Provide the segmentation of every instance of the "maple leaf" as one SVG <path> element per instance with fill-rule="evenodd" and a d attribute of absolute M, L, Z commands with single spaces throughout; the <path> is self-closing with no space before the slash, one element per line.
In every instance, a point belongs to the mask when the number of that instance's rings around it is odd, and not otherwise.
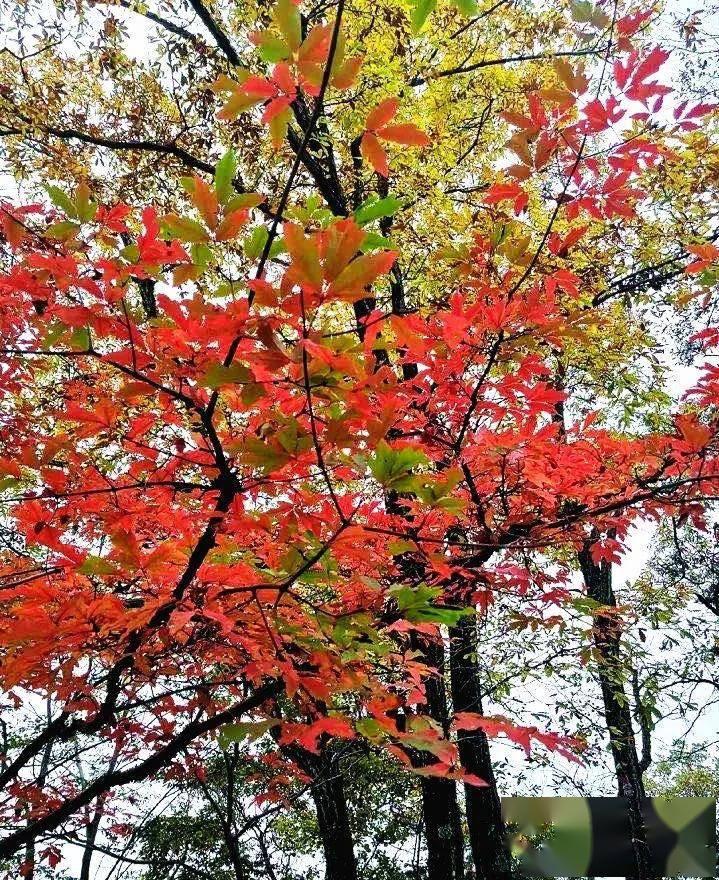
<path fill-rule="evenodd" d="M 509 183 L 496 183 L 483 195 L 483 201 L 487 204 L 495 204 L 507 200 L 513 200 L 515 214 L 519 214 L 526 209 L 528 202 L 528 196 L 519 184 L 515 182 Z"/>
<path fill-rule="evenodd" d="M 346 719 L 336 716 L 326 716 L 315 721 L 308 725 L 303 725 L 291 723 L 282 723 L 281 743 L 295 742 L 310 752 L 319 753 L 319 740 L 324 736 L 331 735 L 353 740 L 356 736 L 356 732 Z"/>
<path fill-rule="evenodd" d="M 702 271 L 706 268 L 719 261 L 719 248 L 711 243 L 696 245 L 688 245 L 685 249 L 690 253 L 699 258 L 688 265 L 685 270 L 688 274 L 695 274 Z"/>
<path fill-rule="evenodd" d="M 431 143 L 429 137 L 412 123 L 390 125 L 391 120 L 395 117 L 399 106 L 399 100 L 391 98 L 382 102 L 369 113 L 366 119 L 364 132 L 361 139 L 360 148 L 363 156 L 379 175 L 387 177 L 389 172 L 387 155 L 379 139 L 391 141 L 408 146 L 426 147 Z"/>
<path fill-rule="evenodd" d="M 605 536 L 600 540 L 593 543 L 590 549 L 591 558 L 595 565 L 599 565 L 602 561 L 610 564 L 621 562 L 621 545 L 617 540 Z"/>

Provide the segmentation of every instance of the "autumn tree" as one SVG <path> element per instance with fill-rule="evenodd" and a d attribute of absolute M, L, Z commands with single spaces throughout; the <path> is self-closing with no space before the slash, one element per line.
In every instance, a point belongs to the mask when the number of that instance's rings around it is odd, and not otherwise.
<path fill-rule="evenodd" d="M 489 684 L 478 660 L 485 625 L 500 608 L 528 631 L 572 608 L 571 575 L 579 562 L 586 580 L 598 668 L 605 674 L 618 655 L 624 616 L 604 583 L 635 522 L 675 516 L 700 528 L 717 479 L 717 371 L 709 362 L 686 400 L 674 402 L 656 388 L 659 341 L 647 316 L 711 309 L 719 252 L 713 212 L 717 166 L 713 103 L 674 92 L 662 72 L 671 61 L 652 36 L 653 10 L 602 2 L 551 6 L 369 3 L 208 5 L 199 0 L 158 5 L 58 3 L 53 14 L 29 1 L 7 13 L 9 46 L 0 84 L 0 135 L 19 193 L 3 201 L 2 346 L 2 684 L 11 719 L 4 745 L 1 855 L 31 877 L 39 864 L 57 867 L 65 840 L 84 840 L 89 865 L 101 823 L 121 827 L 122 790 L 149 780 L 191 784 L 215 812 L 218 851 L 238 880 L 273 866 L 269 855 L 256 867 L 239 837 L 234 786 L 255 767 L 253 798 L 290 809 L 299 788 L 311 803 L 329 880 L 360 877 L 354 755 L 405 771 L 420 787 L 424 855 L 416 870 L 431 880 L 510 876 L 489 740 L 502 735 L 529 752 L 538 745 L 576 762 L 582 741 L 569 733 L 486 712 Z M 719 335 L 708 320 L 691 337 L 700 351 L 714 351 Z M 218 786 L 216 736 L 234 756 Z M 605 697 L 606 722 L 621 690 L 618 683 Z M 160 845 L 159 870 L 177 858 Z M 639 847 L 636 877 L 650 876 Z"/>

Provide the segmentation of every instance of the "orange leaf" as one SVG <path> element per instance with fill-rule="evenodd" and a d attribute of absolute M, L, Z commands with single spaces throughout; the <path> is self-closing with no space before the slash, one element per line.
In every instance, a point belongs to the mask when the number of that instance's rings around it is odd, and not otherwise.
<path fill-rule="evenodd" d="M 494 204 L 505 200 L 514 199 L 523 193 L 522 188 L 516 183 L 496 183 L 483 195 L 483 200 L 485 204 Z"/>
<path fill-rule="evenodd" d="M 279 150 L 283 143 L 286 137 L 292 112 L 289 107 L 283 107 L 281 111 L 272 117 L 269 124 L 269 129 L 272 143 L 275 150 Z"/>
<path fill-rule="evenodd" d="M 245 95 L 260 100 L 274 98 L 278 92 L 278 88 L 276 84 L 264 78 L 256 76 L 252 76 L 247 79 L 241 88 Z"/>
<path fill-rule="evenodd" d="M 304 41 L 299 48 L 297 55 L 299 61 L 304 62 L 308 61 L 316 63 L 323 63 L 327 58 L 330 44 L 331 32 L 329 26 L 322 25 L 314 27 L 309 33 Z"/>
<path fill-rule="evenodd" d="M 366 124 L 367 131 L 374 131 L 390 122 L 396 114 L 399 105 L 399 101 L 393 98 L 384 101 L 371 111 L 367 117 Z"/>
<path fill-rule="evenodd" d="M 331 84 L 339 90 L 350 88 L 353 84 L 364 60 L 362 56 L 353 56 L 345 61 L 332 76 Z"/>
<path fill-rule="evenodd" d="M 295 83 L 289 66 L 285 63 L 280 63 L 275 66 L 272 77 L 273 81 L 285 95 L 294 97 L 296 90 Z"/>
<path fill-rule="evenodd" d="M 368 235 L 353 220 L 349 219 L 336 222 L 320 235 L 319 243 L 320 253 L 323 260 L 324 275 L 325 279 L 331 282 L 335 280 L 359 250 Z"/>
<path fill-rule="evenodd" d="M 283 232 L 285 244 L 292 259 L 292 266 L 294 277 L 297 283 L 306 285 L 316 290 L 320 290 L 322 286 L 323 276 L 319 260 L 317 245 L 313 237 L 306 237 L 302 228 L 297 223 L 284 223 Z"/>
<path fill-rule="evenodd" d="M 218 113 L 217 118 L 221 120 L 233 120 L 239 115 L 258 103 L 261 99 L 249 96 L 238 88 L 229 98 Z"/>
<path fill-rule="evenodd" d="M 431 139 L 415 125 L 408 123 L 385 126 L 377 131 L 378 136 L 386 140 L 409 146 L 415 146 L 424 147 L 431 144 Z"/>
<path fill-rule="evenodd" d="M 538 93 L 543 99 L 557 104 L 561 106 L 569 106 L 575 103 L 575 97 L 571 92 L 557 87 L 550 87 L 539 90 Z"/>
<path fill-rule="evenodd" d="M 281 96 L 270 101 L 267 105 L 261 118 L 262 123 L 268 123 L 278 116 L 284 111 L 288 109 L 292 101 L 291 97 Z"/>
<path fill-rule="evenodd" d="M 344 299 L 352 299 L 363 296 L 365 289 L 380 276 L 388 272 L 397 258 L 397 252 L 388 251 L 379 253 L 362 255 L 350 263 L 338 276 L 329 288 L 329 295 Z"/>
<path fill-rule="evenodd" d="M 277 305 L 278 293 L 265 279 L 253 279 L 247 284 L 253 294 L 253 299 L 256 304 L 260 306 L 272 306 Z"/>
<path fill-rule="evenodd" d="M 558 58 L 554 60 L 553 65 L 555 72 L 562 83 L 570 91 L 574 91 L 574 72 L 569 62 L 562 58 Z"/>
<path fill-rule="evenodd" d="M 0 214 L 0 223 L 6 239 L 12 248 L 17 248 L 23 241 L 26 237 L 26 232 L 23 226 L 6 213 Z"/>
<path fill-rule="evenodd" d="M 233 211 L 223 218 L 218 227 L 215 234 L 216 241 L 225 241 L 235 238 L 237 234 L 247 221 L 249 217 L 249 213 L 247 209 L 240 209 Z"/>
<path fill-rule="evenodd" d="M 363 136 L 360 147 L 363 158 L 369 163 L 378 174 L 387 177 L 389 173 L 389 169 L 387 155 L 384 149 L 379 142 L 375 134 L 367 130 Z"/>
<path fill-rule="evenodd" d="M 208 227 L 211 229 L 215 229 L 218 217 L 218 200 L 216 192 L 201 178 L 197 175 L 193 176 L 193 190 L 191 196 L 192 202 L 199 211 Z"/>

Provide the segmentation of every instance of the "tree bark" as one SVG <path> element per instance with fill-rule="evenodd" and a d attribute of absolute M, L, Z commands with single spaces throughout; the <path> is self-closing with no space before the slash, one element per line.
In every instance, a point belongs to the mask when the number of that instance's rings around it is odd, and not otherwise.
<path fill-rule="evenodd" d="M 628 699 L 624 688 L 621 652 L 621 630 L 611 609 L 616 609 L 616 600 L 613 592 L 611 565 L 603 560 L 597 565 L 591 558 L 590 547 L 593 541 L 587 541 L 578 556 L 589 598 L 610 610 L 598 609 L 594 626 L 593 639 L 598 658 L 598 672 L 606 722 L 619 796 L 626 799 L 636 867 L 636 880 L 650 880 L 654 877 L 641 804 L 646 796 L 642 776 L 642 763 L 638 756 Z"/>
<path fill-rule="evenodd" d="M 469 839 L 477 880 L 508 880 L 511 876 L 511 862 L 505 839 L 500 800 L 493 771 L 488 739 L 483 730 L 458 732 L 458 748 L 463 769 L 468 773 L 475 774 L 487 783 L 486 788 L 468 784 L 464 786 Z M 450 662 L 452 701 L 455 712 L 483 713 L 481 690 L 477 660 L 477 622 L 474 616 L 461 618 L 458 624 L 450 629 Z"/>
<path fill-rule="evenodd" d="M 421 786 L 424 830 L 427 850 L 427 880 L 464 880 L 464 838 L 458 801 L 456 783 L 452 780 L 435 777 L 421 777 Z M 425 680 L 426 704 L 426 714 L 441 725 L 447 735 L 449 727 L 449 713 L 444 675 L 445 665 L 444 643 L 423 643 L 421 650 L 427 663 L 438 670 L 438 674 Z M 435 762 L 433 758 L 419 762 L 425 766 Z"/>
<path fill-rule="evenodd" d="M 339 759 L 328 746 L 324 746 L 318 755 L 298 746 L 282 746 L 284 750 L 306 775 L 311 777 L 310 792 L 315 805 L 318 826 L 325 859 L 326 871 L 325 880 L 358 880 L 357 865 L 342 774 Z"/>

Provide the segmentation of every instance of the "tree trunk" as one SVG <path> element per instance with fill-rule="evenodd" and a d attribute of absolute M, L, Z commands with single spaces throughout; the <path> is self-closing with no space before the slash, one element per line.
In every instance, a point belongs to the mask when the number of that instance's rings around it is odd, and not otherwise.
<path fill-rule="evenodd" d="M 435 777 L 421 777 L 422 810 L 427 854 L 427 880 L 464 880 L 464 837 L 455 781 Z M 426 714 L 441 725 L 447 736 L 449 732 L 449 718 L 444 674 L 445 666 L 444 645 L 430 644 L 413 639 L 413 647 L 422 652 L 427 665 L 438 670 L 438 675 L 424 680 L 427 699 Z M 390 275 L 391 312 L 396 315 L 407 314 L 406 293 L 399 265 L 395 264 Z M 424 571 L 409 554 L 404 554 L 399 563 L 410 583 L 419 583 L 424 577 Z M 358 336 L 362 340 L 365 334 L 362 322 L 376 306 L 373 297 L 355 302 L 354 309 L 358 324 Z M 408 524 L 412 519 L 397 492 L 389 491 L 386 498 L 387 512 L 407 517 Z M 402 361 L 402 380 L 411 380 L 419 374 L 417 364 Z M 388 237 L 392 226 L 392 217 L 385 217 L 380 220 L 380 232 Z M 383 198 L 390 194 L 387 179 L 379 177 L 378 194 Z M 390 363 L 387 352 L 380 349 L 375 354 L 378 366 Z M 353 158 L 356 168 L 362 167 L 358 140 L 353 145 Z M 432 764 L 435 760 L 419 755 L 412 756 L 419 766 Z"/>
<path fill-rule="evenodd" d="M 421 777 L 423 821 L 427 854 L 427 880 L 464 880 L 464 837 L 455 781 L 436 777 Z M 419 710 L 435 721 L 442 729 L 445 736 L 449 736 L 449 713 L 445 681 L 446 662 L 444 642 L 424 639 L 412 634 L 410 642 L 412 649 L 418 652 L 429 668 L 438 670 L 436 675 L 430 675 L 424 679 L 426 702 Z M 417 584 L 423 581 L 426 573 L 422 565 L 410 554 L 399 556 L 399 564 L 408 583 Z M 389 512 L 406 516 L 411 524 L 411 518 L 396 492 L 388 492 L 386 505 Z M 411 757 L 416 766 L 429 766 L 437 760 L 427 752 L 414 752 Z M 411 378 L 416 367 L 412 364 L 403 366 L 404 379 Z"/>
<path fill-rule="evenodd" d="M 91 873 L 92 859 L 100 823 L 103 815 L 103 809 L 107 796 L 103 795 L 97 800 L 95 809 L 92 818 L 85 828 L 85 845 L 83 850 L 79 880 L 91 880 Z"/>
<path fill-rule="evenodd" d="M 465 784 L 466 811 L 471 851 L 477 880 L 508 880 L 511 875 L 511 863 L 505 839 L 500 800 L 494 775 L 487 736 L 482 730 L 458 732 L 458 748 L 463 769 L 482 778 L 487 784 L 486 788 Z M 450 629 L 450 660 L 452 699 L 454 712 L 473 712 L 479 714 L 483 712 L 477 659 L 477 644 L 476 617 L 463 617 L 458 624 Z"/>
<path fill-rule="evenodd" d="M 621 654 L 621 630 L 612 611 L 604 614 L 600 608 L 596 615 L 593 638 L 598 657 L 598 670 L 606 723 L 617 782 L 619 797 L 626 798 L 636 867 L 636 880 L 650 880 L 654 877 L 641 806 L 645 793 L 642 776 L 642 763 L 638 757 L 628 699 L 624 688 Z M 589 598 L 610 609 L 616 609 L 616 600 L 613 592 L 611 566 L 604 560 L 597 564 L 592 560 L 590 552 L 591 541 L 587 541 L 578 555 Z"/>
<path fill-rule="evenodd" d="M 423 817 L 427 852 L 427 880 L 464 880 L 463 840 L 456 788 L 454 781 L 438 778 L 422 778 L 421 785 Z"/>
<path fill-rule="evenodd" d="M 338 758 L 326 746 L 317 755 L 297 746 L 286 746 L 282 748 L 311 780 L 310 792 L 316 808 L 317 822 L 324 853 L 326 869 L 325 880 L 358 880 L 357 866 L 341 768 Z"/>
<path fill-rule="evenodd" d="M 427 880 L 464 880 L 464 839 L 458 802 L 456 782 L 436 777 L 421 777 L 421 784 L 423 815 L 427 853 Z M 443 643 L 422 643 L 421 650 L 428 665 L 438 670 L 438 675 L 429 678 L 424 682 L 427 697 L 426 714 L 441 725 L 446 735 L 449 728 L 449 716 L 444 676 L 445 656 Z M 418 763 L 426 765 L 434 763 L 434 759 L 420 759 Z"/>

